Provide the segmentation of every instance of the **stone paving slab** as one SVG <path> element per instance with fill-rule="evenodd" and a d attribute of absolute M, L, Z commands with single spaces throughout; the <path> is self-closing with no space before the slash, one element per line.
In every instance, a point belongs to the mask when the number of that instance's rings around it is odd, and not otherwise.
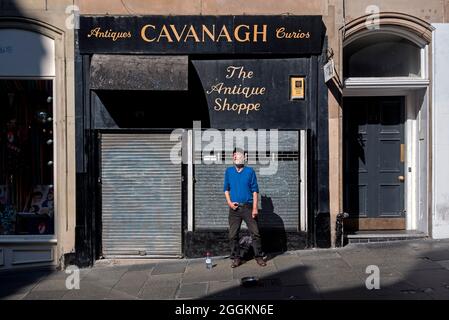
<path fill-rule="evenodd" d="M 317 274 L 322 275 L 331 274 L 336 275 L 344 273 L 353 272 L 353 269 L 348 263 L 341 259 L 333 259 L 331 260 L 310 261 L 304 262 L 304 268 L 306 268 L 308 274 Z"/>
<path fill-rule="evenodd" d="M 208 284 L 206 283 L 192 283 L 190 284 L 181 284 L 177 294 L 177 298 L 180 299 L 198 299 L 203 298 L 206 294 L 208 286 Z"/>
<path fill-rule="evenodd" d="M 325 286 L 327 287 L 338 286 L 343 283 L 345 284 L 358 285 L 364 285 L 365 281 L 359 274 L 351 272 L 344 272 L 336 274 L 332 274 L 312 273 L 308 275 L 307 280 L 308 278 L 308 283 L 312 283 L 318 286 Z"/>
<path fill-rule="evenodd" d="M 322 260 L 333 259 L 337 259 L 341 258 L 340 254 L 337 251 L 333 250 L 326 250 L 314 249 L 316 250 L 311 250 L 297 251 L 297 255 L 299 256 L 302 261 L 307 260 Z"/>
<path fill-rule="evenodd" d="M 113 288 L 107 295 L 105 298 L 107 300 L 138 300 L 137 293 L 136 295 L 127 293 L 120 290 L 116 289 Z"/>
<path fill-rule="evenodd" d="M 282 290 L 282 295 L 284 299 L 289 300 L 313 300 L 320 299 L 321 297 L 319 291 L 319 290 L 316 286 L 310 285 L 297 285 L 295 286 L 284 286 Z"/>
<path fill-rule="evenodd" d="M 242 296 L 247 295 L 251 295 L 261 293 L 278 293 L 282 291 L 282 286 L 283 284 L 281 279 L 279 278 L 266 278 L 264 279 L 260 279 L 256 285 L 248 287 L 242 286 L 240 288 L 240 295 Z"/>
<path fill-rule="evenodd" d="M 440 260 L 442 261 L 437 261 L 438 264 L 444 268 L 448 270 L 449 270 L 449 260 Z"/>
<path fill-rule="evenodd" d="M 212 281 L 224 281 L 232 279 L 232 270 L 230 267 L 230 260 L 221 258 L 222 259 L 214 259 L 212 269 L 207 269 L 204 260 L 194 260 L 188 264 L 183 275 L 182 280 L 183 284 L 184 283 L 207 282 Z"/>
<path fill-rule="evenodd" d="M 274 275 L 277 277 L 281 280 L 284 285 L 297 286 L 303 285 L 307 285 L 311 284 L 311 280 L 308 274 L 300 269 L 295 269 L 297 270 L 293 270 L 283 271 L 278 274 Z"/>
<path fill-rule="evenodd" d="M 93 278 L 89 278 L 87 277 L 80 280 L 80 287 L 88 286 L 92 284 L 96 286 L 111 290 L 120 280 L 120 278 L 110 278 L 104 277 L 106 278 L 99 278 L 97 277 Z"/>
<path fill-rule="evenodd" d="M 23 281 L 23 280 L 15 282 L 14 280 L 8 280 L 8 282 L 1 282 L 0 291 L 0 299 L 4 296 L 10 296 L 16 294 L 21 294 L 29 292 L 33 290 L 39 282 L 33 282 L 32 280 L 28 281 Z"/>
<path fill-rule="evenodd" d="M 182 273 L 184 272 L 187 265 L 187 262 L 182 261 L 184 262 L 172 263 L 166 263 L 168 264 L 161 263 L 156 266 L 152 271 L 151 273 L 152 275 L 171 274 Z"/>
<path fill-rule="evenodd" d="M 439 270 L 421 270 L 415 271 L 408 276 L 408 281 L 419 287 L 437 287 L 445 285 L 449 285 L 449 270 L 443 269 Z"/>
<path fill-rule="evenodd" d="M 161 300 L 174 299 L 179 286 L 179 281 L 166 281 L 160 282 L 159 280 L 155 282 L 148 282 L 145 284 L 138 297 L 141 299 L 157 300 Z"/>
<path fill-rule="evenodd" d="M 63 295 L 62 300 L 101 300 L 106 299 L 111 291 L 111 289 L 107 287 L 104 287 L 100 285 L 89 283 L 80 283 L 80 290 L 69 290 Z"/>
<path fill-rule="evenodd" d="M 85 278 L 94 279 L 112 278 L 116 278 L 118 279 L 122 277 L 127 271 L 128 273 L 128 268 L 125 269 L 121 268 L 117 269 L 117 267 L 105 267 L 107 268 L 101 267 L 103 268 L 93 268 L 90 272 L 85 275 Z"/>
<path fill-rule="evenodd" d="M 0 297 L 0 300 L 21 300 L 25 298 L 31 292 L 23 292 L 25 293 L 12 294 L 8 294 Z"/>
<path fill-rule="evenodd" d="M 278 256 L 273 259 L 273 262 L 275 266 L 278 271 L 292 269 L 301 266 L 305 265 L 304 264 L 298 256 L 299 255 L 281 255 L 283 256 Z"/>
<path fill-rule="evenodd" d="M 395 269 L 399 270 L 404 273 L 411 273 L 415 271 L 425 270 L 429 270 L 429 271 L 433 270 L 444 269 L 439 263 L 429 260 L 418 258 L 419 259 L 409 260 L 398 260 L 389 264 L 390 265 L 392 265 Z"/>
<path fill-rule="evenodd" d="M 432 287 L 432 291 L 428 293 L 432 298 L 437 299 L 449 300 L 449 286 L 436 286 Z"/>
<path fill-rule="evenodd" d="M 438 261 L 449 260 L 449 250 L 445 249 L 447 250 L 439 250 L 427 252 L 425 255 L 428 258 L 433 261 Z"/>
<path fill-rule="evenodd" d="M 118 282 L 114 285 L 113 289 L 130 295 L 137 296 L 140 292 L 140 291 L 147 281 L 149 277 L 149 271 L 129 271 L 124 274 Z"/>
<path fill-rule="evenodd" d="M 24 300 L 60 300 L 67 292 L 67 290 L 56 290 L 46 291 L 43 290 L 39 291 L 33 291 L 26 295 L 23 299 Z"/>
<path fill-rule="evenodd" d="M 63 291 L 67 290 L 66 285 L 66 280 L 64 279 L 50 279 L 48 280 L 46 279 L 41 281 L 34 287 L 33 292 L 44 291 Z"/>
<path fill-rule="evenodd" d="M 365 253 L 359 253 L 355 254 L 350 254 L 352 255 L 342 254 L 341 256 L 343 261 L 344 261 L 349 265 L 353 267 L 357 267 L 370 265 L 387 266 L 391 265 L 392 262 L 385 257 L 385 255 L 373 255 Z"/>
<path fill-rule="evenodd" d="M 174 274 L 168 274 L 150 275 L 147 281 L 141 289 L 138 295 L 138 298 L 143 299 L 159 299 L 163 300 L 170 299 L 175 299 L 175 295 L 180 285 L 182 277 L 182 273 L 178 273 Z"/>
<path fill-rule="evenodd" d="M 403 279 L 393 279 L 395 280 L 389 282 L 381 279 L 380 284 L 380 289 L 375 291 L 384 296 L 389 294 L 390 293 L 397 293 L 406 294 L 416 292 L 417 292 L 421 289 L 416 286 L 408 281 L 407 281 Z"/>
<path fill-rule="evenodd" d="M 380 299 L 397 300 L 434 300 L 434 297 L 429 293 L 417 290 L 403 290 L 399 291 L 388 288 L 384 290 L 377 293 Z"/>
<path fill-rule="evenodd" d="M 155 268 L 157 264 L 155 263 L 146 263 L 142 264 L 139 264 L 133 265 L 128 268 L 128 271 L 146 271 L 150 273 Z"/>
<path fill-rule="evenodd" d="M 221 257 L 213 257 L 214 268 L 207 270 L 203 259 L 190 259 L 175 261 L 154 261 L 125 265 L 116 262 L 102 261 L 93 267 L 80 270 L 81 281 L 79 290 L 66 290 L 65 285 L 66 273 L 62 271 L 22 271 L 14 273 L 0 273 L 0 299 L 28 300 L 81 299 L 114 299 L 118 300 L 139 299 L 236 299 L 249 300 L 258 299 L 265 300 L 288 299 L 410 299 L 414 300 L 435 299 L 449 299 L 449 260 L 446 253 L 449 252 L 449 241 L 437 241 L 422 240 L 391 244 L 352 245 L 341 249 L 311 250 L 297 251 L 271 256 L 266 267 L 259 267 L 253 259 L 234 269 L 230 268 L 231 260 Z M 368 276 L 365 269 L 369 265 L 379 266 L 380 276 L 380 290 L 367 290 L 365 283 Z M 258 286 L 251 288 L 242 287 L 240 281 L 243 276 L 255 276 L 259 278 Z"/>
<path fill-rule="evenodd" d="M 238 280 L 232 280 L 228 281 L 215 281 L 209 282 L 209 284 L 207 294 L 210 298 L 220 299 L 227 298 L 232 298 L 240 295 L 240 281 Z"/>

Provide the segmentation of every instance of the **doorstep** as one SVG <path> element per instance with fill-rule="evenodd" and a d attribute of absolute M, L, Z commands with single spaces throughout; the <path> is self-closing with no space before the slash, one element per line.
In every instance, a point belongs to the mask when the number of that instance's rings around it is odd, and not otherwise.
<path fill-rule="evenodd" d="M 369 231 L 359 231 L 351 233 L 346 235 L 347 241 L 349 244 L 358 243 L 387 242 L 396 241 L 413 240 L 427 238 L 427 234 L 419 231 L 413 230 L 373 230 Z"/>

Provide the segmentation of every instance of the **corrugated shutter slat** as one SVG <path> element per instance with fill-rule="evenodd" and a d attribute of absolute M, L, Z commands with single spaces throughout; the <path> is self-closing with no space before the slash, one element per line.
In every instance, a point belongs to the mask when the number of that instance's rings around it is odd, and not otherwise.
<path fill-rule="evenodd" d="M 170 134 L 102 134 L 101 139 L 102 202 L 102 220 L 103 228 L 102 233 L 103 255 L 106 257 L 136 255 L 163 256 L 181 256 L 181 165 L 170 162 L 170 151 L 177 141 L 170 141 Z"/>

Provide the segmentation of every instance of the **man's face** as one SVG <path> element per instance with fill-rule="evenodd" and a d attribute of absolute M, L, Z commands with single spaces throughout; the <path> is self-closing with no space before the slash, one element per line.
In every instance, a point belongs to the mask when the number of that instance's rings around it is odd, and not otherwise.
<path fill-rule="evenodd" d="M 233 155 L 233 161 L 236 166 L 241 167 L 244 165 L 244 154 L 240 152 L 235 152 Z"/>

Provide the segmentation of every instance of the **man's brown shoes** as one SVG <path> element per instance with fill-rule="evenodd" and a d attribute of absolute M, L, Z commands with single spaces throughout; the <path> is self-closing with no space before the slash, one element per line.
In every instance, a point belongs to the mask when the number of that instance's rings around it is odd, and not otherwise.
<path fill-rule="evenodd" d="M 241 263 L 240 259 L 236 258 L 237 259 L 233 259 L 233 261 L 231 265 L 232 268 L 235 268 L 241 265 Z"/>
<path fill-rule="evenodd" d="M 267 265 L 265 261 L 262 257 L 256 257 L 255 259 L 258 265 L 264 267 Z M 231 266 L 233 268 L 235 268 L 241 265 L 241 260 L 237 258 L 238 259 L 233 259 Z"/>
<path fill-rule="evenodd" d="M 267 265 L 263 258 L 261 257 L 256 257 L 255 259 L 258 265 L 263 266 L 261 267 L 265 267 Z"/>

